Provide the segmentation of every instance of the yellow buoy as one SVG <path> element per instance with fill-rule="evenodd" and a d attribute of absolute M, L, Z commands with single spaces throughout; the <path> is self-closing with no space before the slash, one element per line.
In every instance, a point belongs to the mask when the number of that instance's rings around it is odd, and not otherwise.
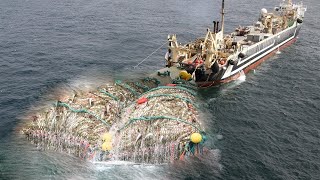
<path fill-rule="evenodd" d="M 181 72 L 180 70 L 179 76 L 180 78 L 186 80 L 190 80 L 192 76 L 193 75 L 189 74 L 186 70 L 182 70 Z"/>
<path fill-rule="evenodd" d="M 106 133 L 102 135 L 102 140 L 106 142 L 111 142 L 112 138 L 112 137 L 110 133 Z"/>
<path fill-rule="evenodd" d="M 109 152 L 112 148 L 112 143 L 110 142 L 104 142 L 102 145 L 102 150 L 104 151 L 108 150 Z"/>
<path fill-rule="evenodd" d="M 201 142 L 202 140 L 202 135 L 199 133 L 193 133 L 192 135 L 191 133 L 190 139 L 192 142 L 196 144 Z"/>

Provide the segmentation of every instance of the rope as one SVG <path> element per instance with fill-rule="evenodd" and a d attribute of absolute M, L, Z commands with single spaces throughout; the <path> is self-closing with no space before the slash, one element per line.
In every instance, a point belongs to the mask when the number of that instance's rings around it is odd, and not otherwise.
<path fill-rule="evenodd" d="M 117 80 L 116 79 L 115 84 L 127 89 L 135 96 L 138 96 L 139 93 L 130 86 L 128 84 L 124 83 L 123 84 L 121 80 Z"/>
<path fill-rule="evenodd" d="M 168 71 L 166 71 L 162 73 L 159 71 L 157 73 L 158 76 L 170 76 L 170 71 L 166 70 Z"/>
<path fill-rule="evenodd" d="M 177 118 L 170 117 L 166 116 L 152 116 L 146 117 L 142 116 L 142 117 L 135 118 L 131 118 L 128 123 L 127 123 L 122 127 L 118 130 L 120 131 L 128 127 L 128 126 L 136 121 L 152 121 L 160 119 L 166 119 L 180 122 L 190 125 L 195 128 L 200 132 L 203 131 L 200 128 L 189 122 L 188 121 Z"/>
<path fill-rule="evenodd" d="M 157 85 L 161 84 L 160 83 L 160 81 L 158 79 L 154 78 L 147 77 L 143 79 L 144 82 L 148 81 L 147 82 L 151 81 L 155 81 L 153 82 Z"/>
<path fill-rule="evenodd" d="M 101 122 L 109 127 L 110 127 L 110 124 L 109 124 L 104 120 L 99 117 L 93 113 L 88 111 L 87 109 L 75 109 L 71 107 L 71 106 L 66 103 L 60 102 L 59 101 L 55 104 L 57 108 L 58 106 L 59 108 L 59 106 L 67 108 L 71 111 L 77 113 L 87 113 L 93 116 L 97 119 L 101 121 Z"/>
<path fill-rule="evenodd" d="M 151 98 L 164 96 L 176 98 L 180 99 L 184 101 L 193 105 L 194 107 L 199 108 L 199 104 L 198 106 L 195 102 L 188 98 L 183 97 L 178 95 L 166 94 L 154 94 L 152 95 L 146 96 L 146 98 L 151 99 Z M 186 91 L 191 94 L 194 95 L 195 91 L 189 90 L 183 87 L 179 87 L 177 86 L 173 87 L 167 86 L 160 86 L 156 88 L 154 88 L 148 91 L 141 94 L 138 99 L 142 97 L 148 93 L 154 91 L 161 89 L 174 89 L 174 88 Z M 127 107 L 129 107 L 134 104 L 136 104 L 136 101 L 132 101 Z"/>
<path fill-rule="evenodd" d="M 183 84 L 177 84 L 177 86 L 180 86 L 185 88 L 189 88 L 193 90 L 197 90 L 197 87 L 193 85 Z"/>
<path fill-rule="evenodd" d="M 167 42 L 166 42 L 163 44 L 149 55 L 144 59 L 141 61 L 135 66 L 133 66 L 134 70 L 136 68 L 146 60 L 152 55 L 165 45 Z"/>
<path fill-rule="evenodd" d="M 117 101 L 120 101 L 118 100 L 120 99 L 115 96 L 106 91 L 102 90 L 99 90 L 100 92 L 108 96 Z"/>
<path fill-rule="evenodd" d="M 156 97 L 172 97 L 177 98 L 189 103 L 198 108 L 198 105 L 194 103 L 191 99 L 185 98 L 177 95 L 165 94 L 157 94 L 148 96 L 146 97 L 149 99 Z"/>
<path fill-rule="evenodd" d="M 144 85 L 139 82 L 134 82 L 135 85 L 140 88 L 144 90 L 144 91 L 148 91 L 150 88 L 148 86 Z"/>
<path fill-rule="evenodd" d="M 142 94 L 141 96 L 142 96 L 147 93 L 155 91 L 161 89 L 179 89 L 187 92 L 194 96 L 196 96 L 197 93 L 195 91 L 191 90 L 188 89 L 183 87 L 177 86 L 172 87 L 170 86 L 160 86 L 156 88 L 154 88 L 150 90 L 145 93 Z"/>

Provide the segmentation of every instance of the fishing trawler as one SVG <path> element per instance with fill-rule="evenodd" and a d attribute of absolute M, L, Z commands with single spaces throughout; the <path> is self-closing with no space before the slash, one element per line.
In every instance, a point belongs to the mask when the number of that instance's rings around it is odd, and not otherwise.
<path fill-rule="evenodd" d="M 50 149 L 74 155 L 93 162 L 110 161 L 127 161 L 138 163 L 160 164 L 182 160 L 186 157 L 200 155 L 210 152 L 204 145 L 207 138 L 201 114 L 202 110 L 197 103 L 197 92 L 188 84 L 179 84 L 178 80 L 192 81 L 202 88 L 234 80 L 259 64 L 280 49 L 294 42 L 301 26 L 306 8 L 302 3 L 294 4 L 289 0 L 274 9 L 274 13 L 268 13 L 267 9 L 262 9 L 259 19 L 254 26 L 240 27 L 230 34 L 224 36 L 224 0 L 222 0 L 221 26 L 215 21 L 213 30 L 208 29 L 206 36 L 186 45 L 179 45 L 175 35 L 168 35 L 167 67 L 155 73 L 156 78 L 148 77 L 125 82 L 118 80 L 111 84 L 102 85 L 95 90 L 85 91 L 73 91 L 70 96 L 61 96 L 50 108 L 46 107 L 29 117 L 21 129 L 21 133 L 41 150 Z M 168 86 L 160 86 L 166 82 Z"/>
<path fill-rule="evenodd" d="M 246 26 L 240 26 L 233 32 L 229 34 L 224 34 L 224 23 L 225 15 L 224 0 L 222 0 L 221 23 L 218 20 L 213 22 L 213 30 L 207 28 L 207 33 L 205 37 L 199 38 L 192 42 L 181 46 L 177 41 L 176 34 L 168 35 L 168 51 L 165 56 L 166 62 L 166 67 L 158 71 L 159 79 L 164 79 L 169 77 L 172 81 L 179 79 L 190 80 L 200 87 L 206 87 L 228 82 L 236 79 L 250 70 L 254 68 L 274 54 L 278 51 L 293 43 L 296 39 L 302 24 L 307 7 L 302 4 L 304 3 L 295 4 L 290 0 L 284 0 L 279 6 L 274 8 L 272 12 L 268 12 L 265 8 L 261 9 L 258 20 L 254 25 Z M 164 74 L 168 77 L 163 77 Z"/>

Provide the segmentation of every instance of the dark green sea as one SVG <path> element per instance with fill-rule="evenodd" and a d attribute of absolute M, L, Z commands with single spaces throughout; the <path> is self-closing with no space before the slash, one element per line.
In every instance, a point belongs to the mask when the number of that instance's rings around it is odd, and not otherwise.
<path fill-rule="evenodd" d="M 173 179 L 320 179 L 320 19 L 320 0 L 305 0 L 308 10 L 297 42 L 285 49 L 279 54 L 266 61 L 254 71 L 247 74 L 245 81 L 237 81 L 217 87 L 200 90 L 201 104 L 207 114 L 206 131 L 209 137 L 207 144 L 211 152 L 207 157 L 194 158 L 168 165 L 132 165 L 118 162 L 106 164 L 92 163 L 59 152 L 41 151 L 21 137 L 17 128 L 30 110 L 44 105 L 55 97 L 59 90 L 73 87 L 84 88 L 113 80 L 145 76 L 164 66 L 165 47 L 156 53 L 142 65 L 135 69 L 132 68 L 165 42 L 168 34 L 175 33 L 181 43 L 185 43 L 205 34 L 208 27 L 212 28 L 212 21 L 219 18 L 220 0 L 214 0 L 119 0 L 115 1 L 107 0 L 0 0 L 0 179 Z M 271 8 L 279 4 L 279 0 L 258 1 L 242 0 L 226 0 L 226 30 L 230 32 L 239 25 L 250 25 L 256 21 L 261 8 Z"/>

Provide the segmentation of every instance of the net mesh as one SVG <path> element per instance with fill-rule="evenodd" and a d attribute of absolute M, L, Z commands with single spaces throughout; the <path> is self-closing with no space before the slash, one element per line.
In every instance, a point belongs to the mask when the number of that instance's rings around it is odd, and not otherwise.
<path fill-rule="evenodd" d="M 142 80 L 134 82 L 127 82 L 117 81 L 112 85 L 101 86 L 97 90 L 89 92 L 76 91 L 73 96 L 59 100 L 50 108 L 39 112 L 34 116 L 30 120 L 23 128 L 23 132 L 29 140 L 42 149 L 52 149 L 57 151 L 66 152 L 85 159 L 95 161 L 120 160 L 154 164 L 171 162 L 178 159 L 188 154 L 194 154 L 201 153 L 202 149 L 202 142 L 194 145 L 190 140 L 190 135 L 196 132 L 204 134 L 198 116 L 198 106 L 195 102 L 195 98 L 196 92 L 187 87 L 177 86 L 158 86 L 158 82 L 150 77 Z M 102 137 L 106 132 L 112 137 L 109 141 Z"/>

